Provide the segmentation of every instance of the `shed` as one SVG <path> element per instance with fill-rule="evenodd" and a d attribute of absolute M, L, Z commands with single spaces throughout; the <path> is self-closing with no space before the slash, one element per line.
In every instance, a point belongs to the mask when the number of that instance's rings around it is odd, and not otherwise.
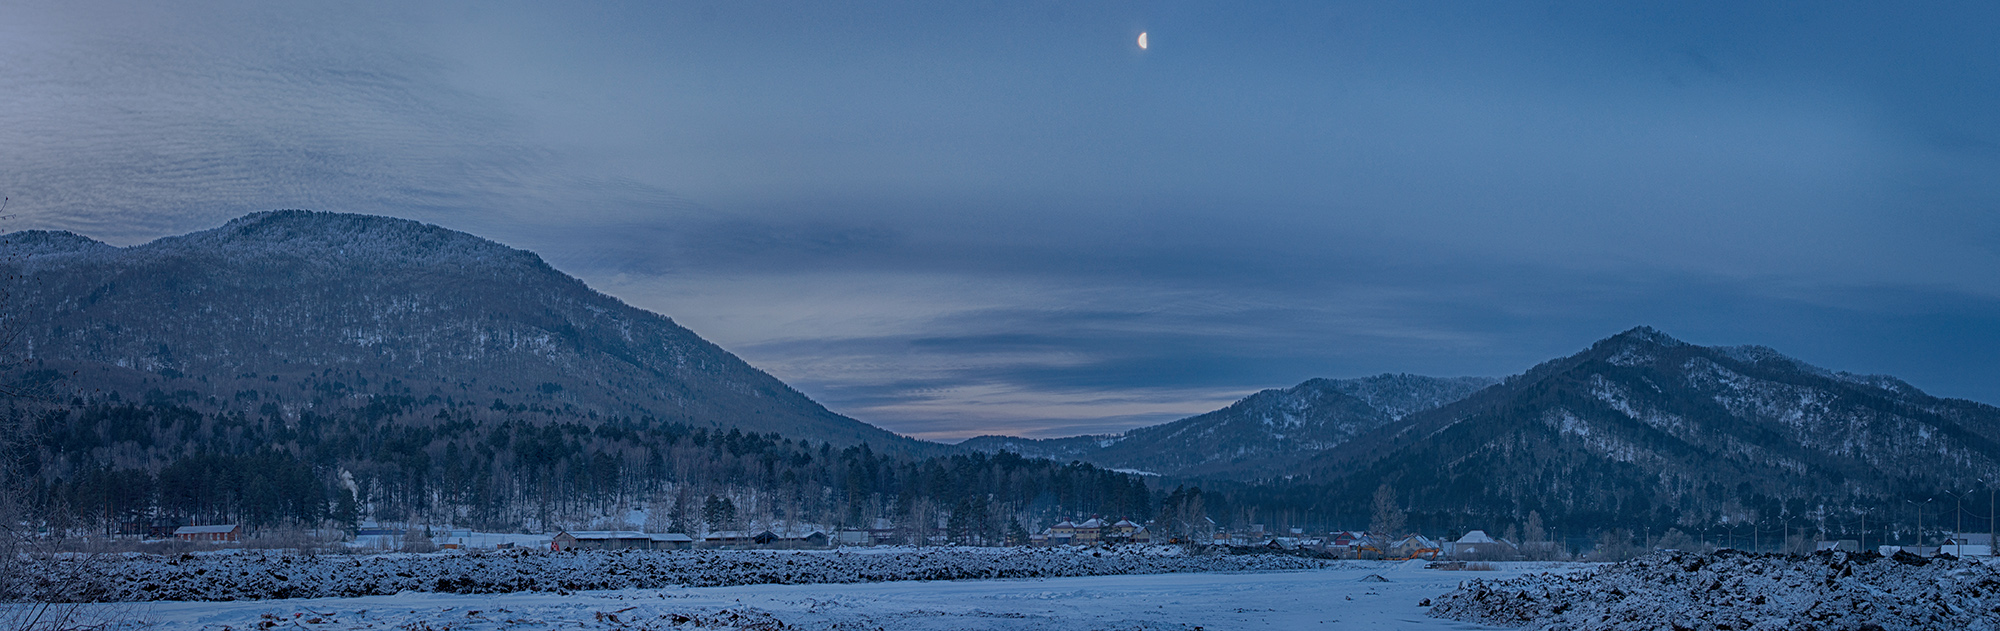
<path fill-rule="evenodd" d="M 218 525 L 186 526 L 175 529 L 173 533 L 176 538 L 183 541 L 234 542 L 239 540 L 240 526 L 236 524 Z"/>
<path fill-rule="evenodd" d="M 822 548 L 828 546 L 830 539 L 823 531 L 812 530 L 801 533 L 794 533 L 775 538 L 774 543 L 784 548 Z"/>
<path fill-rule="evenodd" d="M 1492 538 L 1482 530 L 1473 530 L 1468 532 L 1458 540 L 1445 545 L 1446 552 L 1453 558 L 1463 560 L 1511 560 L 1519 557 L 1519 551 L 1511 542 Z"/>
<path fill-rule="evenodd" d="M 768 530 L 754 532 L 746 531 L 724 531 L 712 532 L 705 536 L 702 542 L 706 547 L 750 547 L 768 544 L 776 540 L 778 536 Z"/>
<path fill-rule="evenodd" d="M 656 550 L 675 549 L 687 549 L 693 547 L 694 539 L 689 535 L 681 533 L 656 533 L 650 535 L 651 541 L 651 548 Z"/>
<path fill-rule="evenodd" d="M 645 549 L 650 549 L 652 545 L 652 537 L 646 533 L 631 531 L 565 531 L 558 533 L 552 541 L 556 550 Z"/>

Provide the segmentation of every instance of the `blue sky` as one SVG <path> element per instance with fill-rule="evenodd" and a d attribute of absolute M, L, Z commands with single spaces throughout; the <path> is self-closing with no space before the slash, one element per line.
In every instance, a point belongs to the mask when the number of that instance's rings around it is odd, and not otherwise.
<path fill-rule="evenodd" d="M 840 411 L 898 431 L 942 440 L 989 432 L 1045 436 L 1114 431 L 1213 409 L 1256 389 L 1385 372 L 1503 376 L 1641 323 L 1701 344 L 1762 344 L 1836 370 L 1897 375 L 1937 395 L 2000 403 L 2000 72 L 2000 12 L 1989 3 L 1157 3 L 539 3 L 135 3 L 23 1 L 0 6 L 0 178 L 15 228 L 67 228 L 121 245 L 203 228 L 258 209 L 293 208 L 384 214 L 429 221 L 532 250 L 605 292 L 670 316 Z"/>

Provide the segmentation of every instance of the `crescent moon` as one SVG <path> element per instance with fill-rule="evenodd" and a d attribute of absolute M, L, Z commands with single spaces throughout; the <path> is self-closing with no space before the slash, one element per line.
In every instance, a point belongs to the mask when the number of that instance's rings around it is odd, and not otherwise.
<path fill-rule="evenodd" d="M 1143 50 L 1148 48 L 1148 42 L 1147 33 L 1143 32 L 1138 37 L 1137 42 L 1139 47 Z"/>

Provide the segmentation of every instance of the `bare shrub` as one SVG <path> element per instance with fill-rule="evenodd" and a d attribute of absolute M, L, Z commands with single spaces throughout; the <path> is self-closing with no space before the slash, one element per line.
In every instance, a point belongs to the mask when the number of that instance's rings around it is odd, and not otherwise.
<path fill-rule="evenodd" d="M 340 537 L 302 529 L 279 529 L 263 531 L 243 542 L 242 547 L 247 549 L 295 551 L 302 555 L 310 556 L 336 551 L 344 546 L 339 545 Z"/>
<path fill-rule="evenodd" d="M 1587 556 L 1587 560 L 1594 562 L 1613 562 L 1629 560 L 1641 556 L 1646 552 L 1643 547 L 1635 543 L 1630 531 L 1619 529 L 1604 531 L 1600 536 L 1596 546 Z"/>
<path fill-rule="evenodd" d="M 405 532 L 399 552 L 426 553 L 437 551 L 437 547 L 423 530 L 412 529 Z"/>

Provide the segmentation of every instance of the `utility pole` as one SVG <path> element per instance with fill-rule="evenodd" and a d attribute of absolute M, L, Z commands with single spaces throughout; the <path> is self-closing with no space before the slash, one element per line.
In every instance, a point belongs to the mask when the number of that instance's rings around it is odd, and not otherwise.
<path fill-rule="evenodd" d="M 1964 512 L 1962 507 L 1963 501 L 1963 495 L 1955 495 L 1954 496 L 1957 500 L 1955 507 L 1956 524 L 1952 539 L 1958 542 L 1957 551 L 1958 555 L 1962 555 L 1964 550 L 1962 537 L 1963 529 L 1963 518 Z"/>
<path fill-rule="evenodd" d="M 1925 500 L 1922 504 L 1911 500 L 1905 500 L 1905 502 L 1911 504 L 1916 510 L 1917 516 L 1916 525 L 1917 525 L 1915 545 L 1920 548 L 1923 546 L 1921 522 L 1923 507 L 1936 499 L 1933 497 Z"/>
<path fill-rule="evenodd" d="M 1989 482 L 1983 478 L 1978 478 L 1979 483 L 1989 486 L 1989 539 L 1988 543 L 1989 557 L 1995 556 L 1996 552 L 2000 551 L 1995 549 L 2000 547 L 2000 523 L 1995 522 L 1995 507 L 1994 502 L 1996 495 L 1993 483 Z"/>

